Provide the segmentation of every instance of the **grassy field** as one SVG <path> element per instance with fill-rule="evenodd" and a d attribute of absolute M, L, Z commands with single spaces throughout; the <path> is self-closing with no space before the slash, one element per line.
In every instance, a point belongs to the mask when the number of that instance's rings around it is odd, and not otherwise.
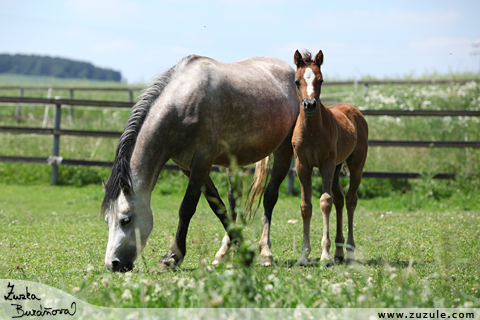
<path fill-rule="evenodd" d="M 480 241 L 480 179 L 479 175 L 480 153 L 478 149 L 418 148 L 387 148 L 371 147 L 365 171 L 413 171 L 426 173 L 424 179 L 410 180 L 364 179 L 359 191 L 360 199 L 355 218 L 355 230 L 358 264 L 326 266 L 315 261 L 320 255 L 322 224 L 318 201 L 322 179 L 314 177 L 314 217 L 312 225 L 312 266 L 302 268 L 295 265 L 301 250 L 302 231 L 298 180 L 295 184 L 296 195 L 288 196 L 284 185 L 273 217 L 272 238 L 275 265 L 266 269 L 256 265 L 246 268 L 233 259 L 218 267 L 209 266 L 225 232 L 203 198 L 190 226 L 185 261 L 177 271 L 157 272 L 157 260 L 168 251 L 176 229 L 178 209 L 188 180 L 177 172 L 162 172 L 152 198 L 155 226 L 146 248 L 137 262 L 134 272 L 123 274 L 108 273 L 103 264 L 108 229 L 99 213 L 103 196 L 100 180 L 110 175 L 108 168 L 60 166 L 59 186 L 49 186 L 50 166 L 38 164 L 0 163 L 0 278 L 29 280 L 52 285 L 93 304 L 112 307 L 458 307 L 480 307 Z M 356 95 L 353 86 L 335 87 L 325 86 L 321 95 L 337 97 L 362 109 L 443 109 L 476 110 L 480 108 L 480 85 L 473 82 L 465 85 L 371 86 L 365 99 L 360 90 Z M 473 117 L 367 117 L 370 129 L 370 139 L 387 140 L 480 140 L 480 119 Z M 69 119 L 69 108 L 63 109 L 62 128 L 121 131 L 128 117 L 128 110 L 75 107 L 74 119 Z M 60 155 L 70 159 L 113 160 L 116 144 L 115 139 L 75 137 L 61 137 Z M 51 155 L 52 136 L 0 134 L 0 155 L 47 157 Z M 46 107 L 24 105 L 20 126 L 41 127 Z M 244 228 L 244 236 L 247 245 L 256 251 L 262 224 L 260 213 Z M 104 100 L 127 100 L 129 95 L 95 92 L 79 94 L 76 98 Z M 0 106 L 0 126 L 15 126 L 15 106 Z M 226 200 L 227 182 L 224 173 L 211 175 Z M 429 178 L 436 172 L 458 172 L 456 180 L 439 181 Z M 26 91 L 25 96 L 46 96 L 46 92 Z M 334 240 L 335 214 L 331 214 L 331 236 Z M 37 85 L 52 85 L 45 79 L 40 79 Z M 67 85 L 89 86 L 93 84 L 73 82 Z M 17 96 L 17 90 L 0 94 Z M 47 126 L 52 126 L 52 107 Z M 68 92 L 53 93 L 68 97 Z"/>
<path fill-rule="evenodd" d="M 209 266 L 224 234 L 221 226 L 203 198 L 190 225 L 186 260 L 177 271 L 157 272 L 157 261 L 170 247 L 176 228 L 178 207 L 186 179 L 173 172 L 163 174 L 152 200 L 155 223 L 152 235 L 133 272 L 123 274 L 107 272 L 103 260 L 107 241 L 108 229 L 98 213 L 103 194 L 98 184 L 81 187 L 38 185 L 0 185 L 0 223 L 2 230 L 0 245 L 0 278 L 29 280 L 54 286 L 93 304 L 112 307 L 409 307 L 480 307 L 480 259 L 478 253 L 480 235 L 479 192 L 467 196 L 455 195 L 449 201 L 436 200 L 425 195 L 395 195 L 360 201 L 355 218 L 355 230 L 358 264 L 326 266 L 316 262 L 321 253 L 321 216 L 316 200 L 312 228 L 312 266 L 303 268 L 294 265 L 300 254 L 302 231 L 298 196 L 285 196 L 285 188 L 274 213 L 272 232 L 272 250 L 276 263 L 271 267 L 252 266 L 247 268 L 231 260 L 217 268 Z M 261 229 L 261 214 L 257 214 L 256 220 L 246 226 L 244 232 L 246 244 L 256 251 Z M 221 174 L 213 174 L 218 185 L 226 178 Z M 414 210 L 408 210 L 410 202 L 416 202 Z M 336 217 L 332 214 L 332 233 Z M 422 200 L 414 198 L 427 196 Z"/>

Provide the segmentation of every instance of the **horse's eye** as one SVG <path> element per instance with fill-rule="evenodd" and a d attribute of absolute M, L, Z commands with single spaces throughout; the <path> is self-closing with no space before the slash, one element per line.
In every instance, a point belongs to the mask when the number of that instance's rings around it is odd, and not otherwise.
<path fill-rule="evenodd" d="M 294 81 L 296 86 L 299 87 L 300 86 L 300 82 L 298 78 L 297 77 Z"/>
<path fill-rule="evenodd" d="M 122 218 L 120 221 L 121 225 L 124 226 L 128 225 L 131 221 L 131 217 L 124 217 L 126 218 Z"/>

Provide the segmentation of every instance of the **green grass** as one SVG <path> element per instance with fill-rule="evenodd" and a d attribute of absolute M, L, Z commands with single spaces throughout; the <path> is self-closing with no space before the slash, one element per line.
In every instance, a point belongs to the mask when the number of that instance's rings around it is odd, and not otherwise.
<path fill-rule="evenodd" d="M 152 198 L 155 226 L 146 248 L 137 262 L 134 272 L 123 274 L 107 272 L 103 260 L 107 241 L 108 229 L 99 214 L 99 207 L 103 196 L 100 184 L 81 187 L 38 185 L 0 185 L 0 223 L 2 230 L 0 245 L 0 278 L 29 280 L 54 286 L 93 304 L 112 307 L 295 307 L 301 305 L 309 307 L 445 307 L 480 306 L 480 259 L 478 255 L 480 222 L 478 198 L 478 190 L 467 196 L 454 194 L 449 200 L 430 198 L 417 192 L 406 195 L 395 194 L 391 196 L 359 201 L 355 219 L 355 232 L 358 264 L 350 266 L 341 264 L 329 267 L 313 262 L 322 254 L 320 248 L 322 225 L 317 199 L 314 203 L 314 217 L 312 225 L 312 266 L 304 268 L 294 265 L 300 254 L 302 232 L 299 197 L 285 195 L 285 185 L 273 216 L 272 239 L 275 265 L 267 268 L 254 265 L 247 268 L 230 261 L 216 268 L 209 266 L 225 232 L 203 198 L 190 225 L 187 243 L 187 257 L 178 270 L 161 273 L 157 272 L 157 261 L 170 248 L 176 228 L 178 206 L 181 201 L 186 179 L 175 172 L 163 173 Z M 254 221 L 245 227 L 244 236 L 247 245 L 256 251 L 262 225 L 260 212 Z M 212 174 L 222 194 L 226 193 L 225 175 Z M 333 241 L 335 234 L 335 214 L 331 216 L 331 236 Z M 410 201 L 417 201 L 414 207 L 410 208 Z"/>

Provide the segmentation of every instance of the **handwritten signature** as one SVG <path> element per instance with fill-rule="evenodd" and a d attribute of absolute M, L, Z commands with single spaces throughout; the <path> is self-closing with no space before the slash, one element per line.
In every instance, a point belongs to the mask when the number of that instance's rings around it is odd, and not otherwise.
<path fill-rule="evenodd" d="M 17 315 L 11 318 L 21 318 L 25 316 L 35 316 L 42 317 L 48 315 L 54 316 L 59 315 L 68 315 L 73 316 L 76 312 L 76 302 L 72 302 L 69 309 L 65 308 L 53 309 L 54 308 L 45 307 L 40 304 L 38 309 L 24 310 L 22 305 L 14 303 L 10 304 L 15 307 L 15 311 L 17 312 Z M 10 290 L 4 298 L 7 301 L 22 301 L 33 300 L 42 301 L 35 294 L 28 291 L 28 287 L 25 287 L 25 293 L 21 293 L 19 294 L 14 292 L 15 285 L 9 282 L 7 286 Z"/>

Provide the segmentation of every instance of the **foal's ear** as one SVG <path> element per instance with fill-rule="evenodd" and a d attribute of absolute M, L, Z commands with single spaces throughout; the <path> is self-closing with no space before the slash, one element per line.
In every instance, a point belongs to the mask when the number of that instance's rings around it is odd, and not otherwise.
<path fill-rule="evenodd" d="M 102 185 L 104 194 L 106 192 L 106 188 L 107 186 L 106 182 L 102 179 Z"/>
<path fill-rule="evenodd" d="M 297 49 L 294 55 L 294 63 L 297 67 L 298 68 L 304 65 L 304 61 L 302 56 L 298 50 Z"/>
<path fill-rule="evenodd" d="M 129 195 L 131 193 L 131 189 L 130 185 L 127 180 L 123 179 L 125 178 L 120 178 L 119 181 L 119 185 L 121 189 L 125 196 Z"/>
<path fill-rule="evenodd" d="M 323 63 L 324 57 L 323 52 L 320 50 L 317 54 L 315 58 L 314 62 L 320 69 L 320 67 Z"/>

